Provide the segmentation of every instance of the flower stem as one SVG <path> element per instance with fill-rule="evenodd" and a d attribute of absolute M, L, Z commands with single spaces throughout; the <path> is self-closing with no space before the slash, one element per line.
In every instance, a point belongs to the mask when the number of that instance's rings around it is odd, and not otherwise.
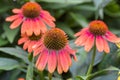
<path fill-rule="evenodd" d="M 48 73 L 49 80 L 52 80 L 52 73 Z"/>
<path fill-rule="evenodd" d="M 43 71 L 39 71 L 40 80 L 44 80 L 44 78 Z"/>
<path fill-rule="evenodd" d="M 96 54 L 96 46 L 94 45 L 93 55 L 92 56 L 92 60 L 88 69 L 87 75 L 88 77 L 89 73 L 90 75 L 93 69 L 94 62 Z"/>

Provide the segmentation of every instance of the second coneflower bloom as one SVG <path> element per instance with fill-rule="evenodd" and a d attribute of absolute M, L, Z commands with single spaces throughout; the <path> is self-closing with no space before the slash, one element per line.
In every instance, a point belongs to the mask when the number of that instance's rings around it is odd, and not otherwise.
<path fill-rule="evenodd" d="M 21 34 L 21 37 L 18 41 L 19 46 L 21 44 L 23 44 L 23 48 L 24 50 L 28 49 L 29 54 L 30 53 L 33 51 L 33 47 L 37 42 L 41 42 L 41 38 L 43 34 L 41 32 L 40 34 L 36 36 L 37 35 L 31 34 L 33 35 L 29 36 L 25 34 Z"/>
<path fill-rule="evenodd" d="M 80 46 L 84 46 L 86 51 L 88 51 L 86 52 L 90 51 L 94 44 L 96 45 L 98 51 L 100 52 L 105 51 L 107 53 L 111 52 L 110 51 L 109 46 L 107 41 L 114 43 L 116 43 L 120 42 L 120 37 L 119 39 L 116 35 L 109 31 L 107 26 L 104 22 L 99 20 L 95 20 L 95 21 L 90 22 L 88 27 L 87 27 L 83 29 L 79 32 L 74 35 L 77 37 L 78 37 L 75 42 L 76 45 Z"/>
<path fill-rule="evenodd" d="M 37 47 L 34 50 L 34 54 L 37 55 L 39 54 L 39 56 L 36 63 L 36 66 L 38 70 L 43 71 L 45 68 L 47 64 L 48 68 L 48 71 L 51 73 L 53 73 L 57 67 L 57 70 L 60 75 L 63 72 L 67 72 L 72 63 L 71 58 L 71 57 L 75 58 L 73 59 L 76 60 L 75 52 L 77 51 L 71 49 L 68 43 L 67 37 L 64 31 L 58 28 L 52 28 L 52 29 L 46 32 L 43 37 L 42 41 L 35 45 L 34 47 Z"/>
<path fill-rule="evenodd" d="M 46 24 L 51 27 L 55 27 L 54 20 L 55 22 L 55 18 L 51 16 L 49 12 L 45 10 L 43 10 L 39 4 L 35 2 L 28 2 L 24 4 L 21 9 L 15 9 L 11 10 L 16 14 L 12 16 L 6 18 L 6 21 L 14 22 L 10 25 L 11 30 L 12 29 L 16 28 L 21 24 L 22 24 L 21 28 L 21 32 L 22 34 L 26 34 L 30 36 L 34 33 L 35 35 L 39 35 L 41 30 L 43 33 L 47 31 L 47 27 Z"/>

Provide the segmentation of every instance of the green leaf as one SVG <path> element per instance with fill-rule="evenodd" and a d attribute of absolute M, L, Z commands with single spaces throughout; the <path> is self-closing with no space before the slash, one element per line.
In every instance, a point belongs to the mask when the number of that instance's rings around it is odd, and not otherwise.
<path fill-rule="evenodd" d="M 25 51 L 20 48 L 15 48 L 7 47 L 3 47 L 5 48 L 0 48 L 0 51 L 7 53 L 7 54 L 15 56 L 23 60 L 25 61 L 23 62 L 29 63 L 27 56 L 27 53 Z"/>
<path fill-rule="evenodd" d="M 13 70 L 11 69 L 19 68 L 20 67 L 19 63 L 15 60 L 6 58 L 0 58 L 0 70 Z"/>
<path fill-rule="evenodd" d="M 119 69 L 117 68 L 112 66 L 106 69 L 102 70 L 101 70 L 92 74 L 87 77 L 88 80 L 98 76 L 104 75 L 109 73 L 107 72 L 113 71 L 117 71 L 118 73 Z"/>
<path fill-rule="evenodd" d="M 87 27 L 88 23 L 85 17 L 81 15 L 76 13 L 76 14 L 71 12 L 70 15 L 78 24 L 84 28 L 85 27 Z"/>
<path fill-rule="evenodd" d="M 0 46 L 3 46 L 7 44 L 8 42 L 8 41 L 4 39 L 0 36 Z"/>
<path fill-rule="evenodd" d="M 10 24 L 6 23 L 4 23 L 3 28 L 5 32 L 5 34 L 7 38 L 10 43 L 14 43 L 13 42 L 19 30 L 19 28 L 14 29 L 12 30 L 9 28 Z"/>
<path fill-rule="evenodd" d="M 33 72 L 34 62 L 34 58 L 33 58 L 31 63 L 29 63 L 29 65 L 27 69 L 26 80 L 33 80 Z"/>
<path fill-rule="evenodd" d="M 87 2 L 91 2 L 91 0 L 36 0 L 39 1 L 52 3 L 58 3 L 71 4 L 78 4 Z"/>

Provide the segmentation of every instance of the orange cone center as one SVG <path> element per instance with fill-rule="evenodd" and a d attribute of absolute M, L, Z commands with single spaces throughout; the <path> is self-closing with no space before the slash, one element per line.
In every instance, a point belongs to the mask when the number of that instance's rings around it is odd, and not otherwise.
<path fill-rule="evenodd" d="M 40 14 L 41 8 L 39 4 L 34 2 L 28 2 L 22 6 L 22 11 L 24 16 L 30 18 L 34 18 L 39 16 Z"/>
<path fill-rule="evenodd" d="M 63 48 L 64 48 L 64 47 L 68 41 L 67 38 L 67 37 L 64 32 L 65 31 L 60 30 L 62 29 L 56 28 L 52 28 L 52 29 L 46 32 L 44 36 L 44 44 L 48 49 L 59 50 Z"/>
<path fill-rule="evenodd" d="M 89 25 L 89 28 L 90 32 L 94 34 L 95 35 L 104 35 L 108 29 L 107 25 L 102 21 L 98 20 L 94 20 L 96 21 L 92 21 Z"/>

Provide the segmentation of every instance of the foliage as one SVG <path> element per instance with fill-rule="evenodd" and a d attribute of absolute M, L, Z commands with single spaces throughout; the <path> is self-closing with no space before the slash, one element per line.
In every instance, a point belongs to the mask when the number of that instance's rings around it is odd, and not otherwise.
<path fill-rule="evenodd" d="M 88 54 L 85 52 L 83 47 L 79 47 L 74 44 L 74 40 L 75 40 L 74 34 L 84 27 L 87 27 L 88 24 L 91 20 L 100 19 L 106 22 L 109 27 L 111 31 L 119 36 L 120 34 L 120 26 L 119 28 L 120 22 L 120 1 L 118 0 L 34 0 L 37 2 L 41 5 L 43 9 L 48 10 L 56 19 L 56 26 L 64 30 L 68 35 L 70 42 L 71 47 L 75 49 L 78 49 L 77 54 L 78 61 L 73 63 L 69 71 L 69 72 L 61 74 L 60 76 L 56 71 L 53 75 L 54 75 L 53 80 L 57 80 L 61 79 L 66 80 L 66 79 L 71 80 L 87 80 L 89 77 L 89 80 L 116 80 L 118 76 L 118 72 L 120 67 L 120 50 L 115 46 L 117 45 L 109 43 L 111 51 L 109 54 L 101 53 L 97 52 L 95 59 L 94 67 L 93 72 L 95 73 L 88 76 L 85 76 L 88 67 L 90 63 L 92 53 L 90 51 Z M 24 51 L 21 46 L 18 47 L 17 42 L 20 37 L 20 29 L 18 28 L 13 30 L 9 29 L 9 25 L 11 25 L 7 22 L 5 22 L 5 18 L 10 15 L 13 14 L 11 10 L 14 8 L 19 8 L 26 2 L 30 0 L 0 0 L 0 24 L 1 28 L 0 33 L 0 53 L 0 80 L 16 80 L 20 77 L 23 77 L 27 79 L 25 80 L 32 80 L 31 77 L 34 80 L 39 80 L 39 76 L 37 74 L 39 73 L 34 66 L 34 60 L 33 58 L 31 62 L 27 57 L 31 55 L 28 55 L 27 51 Z M 43 72 L 46 79 L 48 79 L 47 75 L 47 70 Z"/>

